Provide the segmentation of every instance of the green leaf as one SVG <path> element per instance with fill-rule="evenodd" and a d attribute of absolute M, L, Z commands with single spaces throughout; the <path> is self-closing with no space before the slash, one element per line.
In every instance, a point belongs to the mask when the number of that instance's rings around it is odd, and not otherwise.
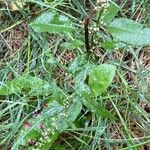
<path fill-rule="evenodd" d="M 101 21 L 106 24 L 109 24 L 114 18 L 117 14 L 120 9 L 117 5 L 111 4 L 107 9 L 107 10 L 103 12 L 100 20 Z"/>
<path fill-rule="evenodd" d="M 143 25 L 139 23 L 132 20 L 127 19 L 123 18 L 119 18 L 121 19 L 116 19 L 112 22 L 108 28 L 109 32 L 111 33 L 114 38 L 118 40 L 129 44 L 145 46 L 146 45 L 150 45 L 150 28 L 143 28 Z"/>
<path fill-rule="evenodd" d="M 114 66 L 110 65 L 108 65 L 104 64 L 93 68 L 93 65 L 91 64 L 85 64 L 82 68 L 82 69 L 78 74 L 76 77 L 76 86 L 75 84 L 76 93 L 80 98 L 83 102 L 86 107 L 92 112 L 100 116 L 107 118 L 114 118 L 113 115 L 102 106 L 96 102 L 95 102 L 93 98 L 94 96 L 91 90 L 92 88 L 89 87 L 86 82 L 92 77 L 95 77 L 94 71 L 96 68 L 96 72 L 98 69 L 98 73 L 106 76 L 105 72 L 106 73 L 107 73 L 111 71 L 110 67 L 115 68 Z M 105 82 L 108 86 L 109 79 L 108 78 L 109 77 L 111 76 L 107 76 L 107 82 L 105 80 Z M 101 92 L 106 86 L 105 84 L 105 87 L 101 88 Z M 103 83 L 98 81 L 98 84 Z M 97 79 L 99 78 L 97 78 L 99 75 L 95 78 Z M 106 77 L 102 79 L 104 79 L 106 80 Z M 108 72 L 105 70 L 108 69 Z M 99 70 L 100 68 L 100 72 Z M 91 70 L 91 72 L 89 71 Z M 88 77 L 89 75 L 89 79 Z M 104 83 L 104 81 L 102 82 Z M 90 72 L 90 75 L 89 73 Z"/>
<path fill-rule="evenodd" d="M 75 120 L 80 112 L 81 112 L 82 106 L 82 101 L 78 98 L 74 98 L 69 104 L 69 101 L 65 101 L 63 105 L 60 105 L 57 101 L 53 101 L 48 104 L 48 107 L 43 110 L 42 110 L 41 114 L 38 115 L 34 117 L 34 116 L 30 119 L 28 121 L 29 127 L 23 126 L 19 133 L 18 138 L 16 143 L 14 144 L 13 149 L 15 149 L 20 145 L 28 146 L 28 144 L 31 139 L 36 141 L 36 146 L 34 145 L 32 145 L 36 148 L 43 150 L 49 150 L 52 145 L 54 142 L 58 137 L 58 135 L 68 128 Z M 41 127 L 42 125 L 42 129 Z"/>
<path fill-rule="evenodd" d="M 113 50 L 118 48 L 122 48 L 125 47 L 125 44 L 117 41 L 106 41 L 102 43 L 101 46 L 102 47 L 107 50 Z"/>
<path fill-rule="evenodd" d="M 79 71 L 83 69 L 83 67 L 87 60 L 87 55 L 79 55 L 79 57 L 78 55 L 70 65 L 69 67 L 69 71 L 73 73 L 74 74 Z"/>
<path fill-rule="evenodd" d="M 37 77 L 35 77 L 28 75 L 24 75 L 22 76 L 21 76 L 8 82 L 7 83 L 0 86 L 0 95 L 8 95 L 10 94 L 23 92 L 28 93 L 30 92 L 31 95 L 41 95 L 50 93 L 51 89 L 51 87 L 48 82 L 45 81 Z"/>
<path fill-rule="evenodd" d="M 91 90 L 88 86 L 86 82 L 88 81 L 85 81 L 89 78 L 88 77 L 89 72 L 93 66 L 92 64 L 84 64 L 86 65 L 82 66 L 82 70 L 77 74 L 75 80 L 76 78 L 75 90 L 76 88 L 76 94 L 81 97 L 86 99 L 87 97 L 91 98 L 89 97 L 93 96 Z"/>
<path fill-rule="evenodd" d="M 112 113 L 107 110 L 97 102 L 93 100 L 83 99 L 84 104 L 89 110 L 97 115 L 105 118 L 109 118 L 114 119 L 115 117 L 111 114 Z"/>
<path fill-rule="evenodd" d="M 72 122 L 73 123 L 81 111 L 82 107 L 82 103 L 81 99 L 77 97 L 77 98 L 74 99 L 72 103 L 73 104 L 69 104 L 67 110 L 66 108 L 65 114 L 64 116 L 60 116 L 58 119 L 57 123 L 58 127 L 58 130 L 61 132 L 65 131 L 69 126 Z"/>
<path fill-rule="evenodd" d="M 52 147 L 53 150 L 66 150 L 63 145 L 59 145 L 58 143 L 54 143 Z"/>
<path fill-rule="evenodd" d="M 75 49 L 85 44 L 84 43 L 84 42 L 80 40 L 74 39 L 76 40 L 69 41 L 62 44 L 60 45 L 63 47 L 67 49 Z"/>
<path fill-rule="evenodd" d="M 70 21 L 66 16 L 57 14 L 57 13 L 52 12 L 48 12 L 46 13 L 45 13 L 40 16 L 33 21 L 30 25 L 36 32 L 41 32 L 58 33 L 69 33 L 75 30 L 76 29 L 72 26 Z"/>
<path fill-rule="evenodd" d="M 113 78 L 114 78 L 115 74 L 116 67 L 112 65 L 106 64 L 102 64 L 100 65 L 95 67 L 91 69 L 90 73 L 89 74 L 89 80 L 88 84 L 89 86 L 92 90 L 95 96 L 97 96 L 103 93 L 108 87 L 112 82 Z"/>
<path fill-rule="evenodd" d="M 37 145 L 40 137 L 41 138 L 46 131 L 47 131 L 47 134 L 44 136 L 50 137 L 51 140 L 45 139 L 45 145 L 43 145 L 45 149 L 46 150 L 48 150 L 51 144 L 56 140 L 58 133 L 58 132 L 56 129 L 54 133 L 54 131 L 55 127 L 53 127 L 52 122 L 52 118 L 54 118 L 58 116 L 58 115 L 66 108 L 58 103 L 59 102 L 54 101 L 50 103 L 49 103 L 47 108 L 41 112 L 42 113 L 37 116 L 33 117 L 26 122 L 24 126 L 21 129 L 19 133 L 17 141 L 14 144 L 12 148 L 12 150 L 17 148 L 20 145 L 29 146 L 28 143 L 32 140 L 36 141 Z M 47 146 L 48 143 L 48 148 L 46 148 Z M 41 127 L 42 125 L 42 129 Z M 41 140 L 40 142 L 42 142 Z"/>
<path fill-rule="evenodd" d="M 118 27 L 119 30 L 120 28 L 125 31 L 129 32 L 133 32 L 133 30 L 136 30 L 137 31 L 142 29 L 143 27 L 143 25 L 138 22 L 128 19 L 124 18 L 120 18 L 113 20 L 110 25 L 110 26 L 114 27 Z"/>

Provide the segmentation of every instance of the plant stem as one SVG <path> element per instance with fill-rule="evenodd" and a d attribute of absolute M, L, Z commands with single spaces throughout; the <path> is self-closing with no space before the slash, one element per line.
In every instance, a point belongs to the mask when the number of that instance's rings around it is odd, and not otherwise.
<path fill-rule="evenodd" d="M 84 28 L 85 42 L 85 46 L 88 56 L 90 52 L 89 38 L 89 31 L 88 27 L 89 23 L 89 17 L 86 16 L 84 19 Z"/>

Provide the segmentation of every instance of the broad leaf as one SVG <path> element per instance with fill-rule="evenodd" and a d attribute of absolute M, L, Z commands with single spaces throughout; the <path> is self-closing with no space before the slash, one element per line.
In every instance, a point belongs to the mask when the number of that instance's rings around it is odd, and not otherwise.
<path fill-rule="evenodd" d="M 85 99 L 88 97 L 91 98 L 89 97 L 93 96 L 91 91 L 86 82 L 87 82 L 88 78 L 89 71 L 90 71 L 93 66 L 92 64 L 84 64 L 86 65 L 82 66 L 82 70 L 77 74 L 79 75 L 76 75 L 76 82 L 75 87 L 77 95 Z"/>
<path fill-rule="evenodd" d="M 91 69 L 90 73 L 89 74 L 89 80 L 88 84 L 89 86 L 92 90 L 95 96 L 97 96 L 103 93 L 108 87 L 112 82 L 113 78 L 114 78 L 115 74 L 116 67 L 112 65 L 106 64 L 102 64 L 100 65 L 95 67 Z"/>
<path fill-rule="evenodd" d="M 86 99 L 87 100 L 83 99 L 83 102 L 84 104 L 89 110 L 97 115 L 105 118 L 109 118 L 114 119 L 115 117 L 111 114 L 112 113 L 107 110 L 97 102 L 91 99 L 92 100 Z"/>
<path fill-rule="evenodd" d="M 40 32 L 58 33 L 66 33 L 74 31 L 75 29 L 71 24 L 70 20 L 65 16 L 57 14 L 57 13 L 52 12 L 48 12 L 46 13 L 45 13 L 40 16 L 33 21 L 30 25 L 35 31 Z"/>
<path fill-rule="evenodd" d="M 136 30 L 137 31 L 142 29 L 143 27 L 143 25 L 138 22 L 128 19 L 124 18 L 117 18 L 119 19 L 115 19 L 111 22 L 110 26 L 114 27 L 118 27 L 118 30 L 120 28 L 125 31 L 129 32 L 133 32 L 133 30 Z"/>
<path fill-rule="evenodd" d="M 120 19 L 116 19 L 112 22 L 108 28 L 108 29 L 115 39 L 116 39 L 123 42 L 135 45 L 140 45 L 144 46 L 145 45 L 150 45 L 150 28 L 143 28 L 142 24 L 139 23 L 132 20 L 121 18 Z"/>
<path fill-rule="evenodd" d="M 61 133 L 69 127 L 69 124 L 73 124 L 73 123 L 77 117 L 80 112 L 82 108 L 82 103 L 80 99 L 76 98 L 77 99 L 72 99 L 72 101 L 70 103 L 67 101 L 64 102 L 64 105 L 60 105 L 57 101 L 53 101 L 49 103 L 48 107 L 41 112 L 41 114 L 34 116 L 30 119 L 28 121 L 22 128 L 20 132 L 19 133 L 17 142 L 14 144 L 13 149 L 16 149 L 19 145 L 28 146 L 29 146 L 30 140 L 35 141 L 36 145 L 33 145 L 33 147 L 38 149 L 45 150 L 49 150 L 52 145 L 56 139 L 57 139 L 59 134 Z"/>
<path fill-rule="evenodd" d="M 61 46 L 67 49 L 75 49 L 79 47 L 80 46 L 84 45 L 84 42 L 76 39 L 75 40 L 69 41 L 65 43 L 61 44 Z"/>
<path fill-rule="evenodd" d="M 84 65 L 87 61 L 87 56 L 85 55 L 79 55 L 79 57 L 78 55 L 70 65 L 69 67 L 69 71 L 73 73 L 74 74 L 79 71 L 82 70 Z"/>
<path fill-rule="evenodd" d="M 76 93 L 80 98 L 83 102 L 86 107 L 92 112 L 100 116 L 107 118 L 114 118 L 113 115 L 102 106 L 96 102 L 93 98 L 94 96 L 91 90 L 87 84 L 86 82 L 88 82 L 88 78 L 89 74 L 90 71 L 93 66 L 92 64 L 87 64 L 83 66 L 82 69 L 76 77 L 76 83 L 75 90 L 76 88 Z M 95 66 L 94 68 L 96 68 Z"/>
<path fill-rule="evenodd" d="M 63 132 L 64 131 L 69 127 L 69 124 L 72 124 L 75 120 L 81 111 L 82 107 L 82 103 L 81 99 L 77 97 L 77 98 L 72 101 L 74 102 L 70 102 L 73 104 L 69 104 L 68 107 L 64 113 L 66 115 L 60 116 L 58 118 L 57 123 L 59 132 Z"/>
<path fill-rule="evenodd" d="M 76 93 L 80 98 L 83 102 L 86 107 L 92 112 L 99 116 L 101 116 L 105 118 L 114 118 L 114 116 L 102 106 L 94 100 L 94 96 L 91 90 L 92 88 L 90 89 L 86 82 L 88 82 L 88 75 L 91 79 L 91 76 L 89 74 L 90 70 L 94 71 L 94 69 L 92 69 L 93 65 L 91 64 L 85 64 L 82 68 L 82 69 L 78 74 L 76 77 L 76 86 L 75 84 Z M 107 68 L 104 66 L 100 69 L 100 72 L 98 72 L 102 74 L 100 75 L 104 75 L 104 73 L 101 73 L 102 71 L 106 71 L 107 72 L 105 69 Z M 91 71 L 92 75 L 93 77 L 94 75 Z M 106 66 L 109 67 L 109 65 Z M 93 68 L 98 68 L 96 67 L 95 67 Z M 109 70 L 110 72 L 110 69 Z"/>
<path fill-rule="evenodd" d="M 101 44 L 101 45 L 104 49 L 108 50 L 112 50 L 125 47 L 126 44 L 122 43 L 118 41 L 106 41 Z"/>
<path fill-rule="evenodd" d="M 0 86 L 0 95 L 7 95 L 15 93 L 21 93 L 19 92 L 29 93 L 29 91 L 31 95 L 38 95 L 49 94 L 51 90 L 51 87 L 48 82 L 45 81 L 37 77 L 35 77 L 28 75 L 24 75 L 22 76 L 21 76 L 6 83 Z"/>
<path fill-rule="evenodd" d="M 65 108 L 65 107 L 59 104 L 59 103 L 55 101 L 50 103 L 49 103 L 48 107 L 44 110 L 39 115 L 32 118 L 27 121 L 29 122 L 26 122 L 20 131 L 18 137 L 17 141 L 14 144 L 12 148 L 12 150 L 16 150 L 19 145 L 29 146 L 31 140 L 35 142 L 37 146 L 44 150 L 48 150 L 51 145 L 56 139 L 58 135 L 58 131 L 55 128 L 55 123 L 54 123 L 52 118 L 54 118 L 58 116 Z M 43 142 L 38 140 L 41 138 L 44 141 L 45 145 L 42 145 L 40 146 L 40 141 L 41 143 Z M 45 139 L 44 139 L 43 135 L 46 131 L 47 140 Z M 47 139 L 50 138 L 50 140 Z M 55 133 L 54 131 L 55 129 Z M 42 148 L 41 147 L 42 146 Z"/>

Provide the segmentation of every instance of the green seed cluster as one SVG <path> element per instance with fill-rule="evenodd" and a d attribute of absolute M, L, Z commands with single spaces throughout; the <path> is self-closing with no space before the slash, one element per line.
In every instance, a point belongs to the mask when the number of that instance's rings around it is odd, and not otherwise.
<path fill-rule="evenodd" d="M 54 135 L 56 131 L 53 127 L 51 128 L 47 128 L 45 132 L 42 132 L 41 136 L 37 143 L 36 143 L 34 148 L 32 149 L 35 150 L 40 150 L 42 147 L 43 146 L 47 143 L 53 142 L 52 141 L 50 137 Z"/>
<path fill-rule="evenodd" d="M 54 118 L 53 116 L 51 119 L 52 123 L 51 122 L 51 127 L 47 128 L 44 132 L 43 130 L 40 138 L 38 141 L 38 143 L 37 141 L 34 147 L 33 150 L 40 150 L 42 147 L 43 146 L 48 143 L 51 143 L 52 141 L 51 137 L 53 137 L 59 129 L 57 120 L 58 120 L 58 118 L 59 118 L 68 117 L 66 113 L 63 112 L 59 114 L 57 119 L 55 116 Z"/>

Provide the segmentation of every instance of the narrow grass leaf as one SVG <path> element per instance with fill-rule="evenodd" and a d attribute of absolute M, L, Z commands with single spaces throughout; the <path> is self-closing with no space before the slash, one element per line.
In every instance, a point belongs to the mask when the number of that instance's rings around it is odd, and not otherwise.
<path fill-rule="evenodd" d="M 120 9 L 119 7 L 113 4 L 111 4 L 107 9 L 107 10 L 103 12 L 101 17 L 100 21 L 106 24 L 109 24 L 114 18 L 117 14 Z"/>

